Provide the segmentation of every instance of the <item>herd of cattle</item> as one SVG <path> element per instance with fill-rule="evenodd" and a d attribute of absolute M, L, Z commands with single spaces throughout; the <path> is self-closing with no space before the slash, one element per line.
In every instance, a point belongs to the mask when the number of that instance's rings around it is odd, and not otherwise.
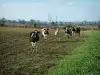
<path fill-rule="evenodd" d="M 35 30 L 30 33 L 30 37 L 29 38 L 32 45 L 32 49 L 34 53 L 35 50 L 37 54 L 37 46 L 38 48 L 37 43 L 39 40 L 40 35 L 39 37 L 40 33 L 42 37 L 43 37 L 46 41 L 49 34 L 49 29 L 47 28 L 42 28 L 41 31 Z M 75 26 L 71 27 L 66 27 L 64 28 L 65 34 L 68 38 L 69 40 L 70 37 L 75 35 L 76 34 L 80 35 L 80 27 L 76 27 Z M 58 36 L 60 31 L 59 27 L 55 29 L 55 31 L 54 35 L 57 36 Z"/>

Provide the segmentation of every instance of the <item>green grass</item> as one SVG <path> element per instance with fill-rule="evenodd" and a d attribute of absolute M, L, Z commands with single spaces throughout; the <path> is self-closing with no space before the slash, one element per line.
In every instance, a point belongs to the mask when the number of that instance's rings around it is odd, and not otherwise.
<path fill-rule="evenodd" d="M 79 42 L 84 42 L 85 35 L 84 32 L 82 32 L 80 37 L 76 37 L 72 39 L 69 39 L 69 40 L 65 37 L 63 37 L 64 33 L 65 32 L 61 31 L 61 36 L 60 34 L 61 40 L 59 43 L 52 33 L 54 33 L 54 31 L 50 32 L 50 37 L 49 35 L 48 43 L 45 43 L 42 37 L 41 38 L 39 42 L 39 44 L 38 53 L 36 54 L 37 53 L 32 53 L 31 47 L 31 43 L 29 41 L 29 33 L 34 29 L 30 28 L 12 28 L 4 27 L 0 27 L 0 74 L 3 75 L 19 75 L 23 74 L 30 75 L 41 75 L 45 73 L 50 68 L 54 66 L 55 66 L 57 61 L 63 59 L 65 55 L 69 55 L 67 54 L 81 43 Z"/>
<path fill-rule="evenodd" d="M 48 70 L 48 75 L 100 75 L 100 31 L 89 31 L 87 32 L 88 38 L 84 40 L 87 42 L 85 42 L 81 45 L 77 47 L 73 50 L 72 51 L 70 54 L 71 55 L 66 55 L 64 59 L 60 60 L 57 64 L 57 66 L 52 68 Z"/>

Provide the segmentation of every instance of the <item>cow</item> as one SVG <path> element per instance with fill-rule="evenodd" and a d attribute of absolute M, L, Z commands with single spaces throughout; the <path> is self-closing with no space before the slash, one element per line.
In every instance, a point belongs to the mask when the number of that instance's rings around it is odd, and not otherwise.
<path fill-rule="evenodd" d="M 76 26 L 72 27 L 72 33 L 73 35 L 77 34 L 80 35 L 80 27 L 74 27 Z"/>
<path fill-rule="evenodd" d="M 56 28 L 55 31 L 55 35 L 54 33 L 55 36 L 59 35 L 59 28 Z"/>
<path fill-rule="evenodd" d="M 59 28 L 56 28 L 55 31 L 54 36 L 55 34 L 56 39 L 57 37 L 60 42 L 60 39 L 59 34 L 60 36 L 59 32 L 60 32 Z"/>
<path fill-rule="evenodd" d="M 37 30 L 35 30 L 31 32 L 30 33 L 29 39 L 32 45 L 32 49 L 34 53 L 35 50 L 37 54 L 37 43 L 39 40 L 39 33 L 41 33 Z"/>
<path fill-rule="evenodd" d="M 76 27 L 75 26 L 71 27 L 72 29 L 72 36 L 74 36 L 76 32 Z"/>
<path fill-rule="evenodd" d="M 80 37 L 80 27 L 78 27 L 76 28 L 76 32 Z"/>
<path fill-rule="evenodd" d="M 72 35 L 73 31 L 72 33 L 72 28 L 70 27 L 66 27 L 65 29 L 65 33 L 68 38 L 69 39 Z"/>
<path fill-rule="evenodd" d="M 41 33 L 45 40 L 47 40 L 47 36 L 49 35 L 49 29 L 47 28 L 43 28 L 41 31 Z"/>

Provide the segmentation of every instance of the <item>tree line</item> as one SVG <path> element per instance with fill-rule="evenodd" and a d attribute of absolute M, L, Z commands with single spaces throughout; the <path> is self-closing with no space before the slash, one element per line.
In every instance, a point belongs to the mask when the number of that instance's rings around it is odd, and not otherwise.
<path fill-rule="evenodd" d="M 1 18 L 0 21 L 0 26 L 9 25 L 18 25 L 22 24 L 23 25 L 30 25 L 35 27 L 38 26 L 56 26 L 60 25 L 58 26 L 62 25 L 60 26 L 71 25 L 69 24 L 74 25 L 78 25 L 83 26 L 90 25 L 94 26 L 92 25 L 100 25 L 100 21 L 88 21 L 74 22 L 65 22 L 61 21 L 57 22 L 58 21 L 54 22 L 56 21 L 48 22 L 37 20 L 31 19 L 28 21 L 19 19 L 17 20 L 9 20 L 5 18 Z"/>

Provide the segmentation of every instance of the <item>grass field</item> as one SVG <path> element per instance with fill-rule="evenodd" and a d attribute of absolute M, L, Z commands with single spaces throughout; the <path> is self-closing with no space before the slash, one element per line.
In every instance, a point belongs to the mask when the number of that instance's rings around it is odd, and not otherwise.
<path fill-rule="evenodd" d="M 61 36 L 60 34 L 61 40 L 59 43 L 52 33 L 55 31 L 51 31 L 47 43 L 43 41 L 45 40 L 41 37 L 39 43 L 38 53 L 36 54 L 37 53 L 32 53 L 31 47 L 31 43 L 29 41 L 29 33 L 34 29 L 28 28 L 14 28 L 4 27 L 0 27 L 0 75 L 23 75 L 21 74 L 28 75 L 41 75 L 47 72 L 47 70 L 53 66 L 55 66 L 58 60 L 63 59 L 66 55 L 70 55 L 71 50 L 72 50 L 77 47 L 86 40 L 83 39 L 86 38 L 85 34 L 86 33 L 82 32 L 80 37 L 75 37 L 71 39 L 67 39 L 66 37 L 62 37 L 64 36 L 64 32 L 62 30 L 61 32 Z"/>
<path fill-rule="evenodd" d="M 48 74 L 45 75 L 100 75 L 100 31 L 87 31 L 88 38 L 84 41 L 87 41 L 85 42 L 78 47 L 77 47 L 73 50 L 72 51 L 70 54 L 71 55 L 66 55 L 64 59 L 60 60 L 57 64 L 56 67 L 54 67 L 50 69 L 49 68 Z"/>

